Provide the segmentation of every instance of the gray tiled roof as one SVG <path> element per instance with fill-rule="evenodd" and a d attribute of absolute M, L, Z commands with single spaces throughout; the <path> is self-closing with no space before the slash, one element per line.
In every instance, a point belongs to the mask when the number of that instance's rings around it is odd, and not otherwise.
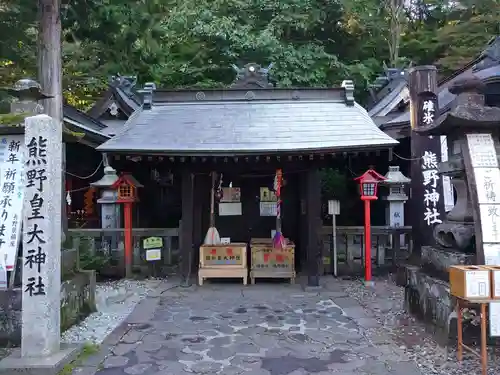
<path fill-rule="evenodd" d="M 332 151 L 340 149 L 356 149 L 366 147 L 389 147 L 399 143 L 379 130 L 365 110 L 357 104 L 349 106 L 343 102 L 335 101 L 254 100 L 242 102 L 234 101 L 190 102 L 153 105 L 151 109 L 143 109 L 135 113 L 124 126 L 122 131 L 97 149 L 103 151 L 160 152 L 173 155 L 177 154 L 194 155 L 224 155 L 266 152 L 315 151 Z"/>
<path fill-rule="evenodd" d="M 447 82 L 445 87 L 441 88 L 438 94 L 438 101 L 441 111 L 445 111 L 449 109 L 452 103 L 456 96 L 449 92 L 448 88 L 450 85 L 458 80 L 465 78 L 465 77 L 474 76 L 480 79 L 484 79 L 495 76 L 500 75 L 500 65 L 496 65 L 480 71 L 473 73 L 473 69 L 471 68 Z M 398 123 L 410 122 L 410 113 L 408 109 L 406 112 L 388 122 L 387 124 Z"/>

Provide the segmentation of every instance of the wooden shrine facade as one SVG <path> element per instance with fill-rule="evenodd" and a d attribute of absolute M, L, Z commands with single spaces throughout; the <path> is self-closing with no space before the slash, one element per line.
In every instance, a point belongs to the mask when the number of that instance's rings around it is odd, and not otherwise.
<path fill-rule="evenodd" d="M 268 71 L 255 64 L 249 64 L 238 71 L 238 78 L 233 87 L 225 90 L 194 90 L 172 91 L 156 90 L 154 84 L 147 84 L 144 90 L 142 107 L 124 124 L 123 131 L 96 149 L 108 154 L 115 170 L 132 173 L 148 189 L 143 179 L 153 170 L 155 183 L 171 192 L 170 199 L 181 199 L 180 211 L 182 222 L 180 230 L 182 275 L 187 278 L 196 262 L 195 250 L 202 242 L 209 225 L 211 171 L 223 175 L 223 186 L 241 187 L 242 215 L 217 217 L 215 224 L 223 237 L 230 237 L 232 242 L 248 242 L 253 237 L 269 237 L 277 219 L 259 215 L 259 190 L 263 187 L 271 187 L 277 169 L 282 169 L 284 178 L 282 219 L 284 235 L 296 242 L 299 261 L 305 266 L 310 285 L 317 285 L 321 260 L 320 233 L 322 225 L 320 169 L 344 163 L 347 157 L 354 152 L 369 155 L 388 152 L 397 142 L 378 129 L 364 109 L 355 102 L 353 82 L 344 81 L 341 88 L 321 89 L 275 89 L 269 82 Z M 141 197 L 141 210 L 160 202 L 144 193 Z"/>

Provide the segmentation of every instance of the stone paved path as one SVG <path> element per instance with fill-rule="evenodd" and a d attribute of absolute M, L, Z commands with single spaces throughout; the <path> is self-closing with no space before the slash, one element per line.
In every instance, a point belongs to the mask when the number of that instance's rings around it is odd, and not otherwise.
<path fill-rule="evenodd" d="M 328 278 L 326 287 L 318 292 L 304 292 L 300 285 L 276 284 L 258 284 L 245 287 L 233 284 L 207 284 L 202 287 L 169 289 L 167 284 L 139 305 L 129 319 L 123 335 L 108 350 L 106 358 L 94 371 L 99 375 L 154 375 L 219 374 L 280 375 L 323 374 L 421 375 L 415 364 L 408 360 L 400 349 L 386 336 L 378 334 L 371 337 L 370 332 L 379 332 L 377 321 L 354 300 L 344 293 L 341 282 Z M 85 369 L 79 369 L 76 373 L 83 373 Z"/>

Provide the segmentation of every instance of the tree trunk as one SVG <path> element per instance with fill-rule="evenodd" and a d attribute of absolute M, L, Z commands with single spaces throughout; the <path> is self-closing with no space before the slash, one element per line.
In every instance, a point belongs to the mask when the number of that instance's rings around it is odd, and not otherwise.
<path fill-rule="evenodd" d="M 61 6 L 60 0 L 39 0 L 39 29 L 38 52 L 38 79 L 43 91 L 52 97 L 43 101 L 44 113 L 59 121 L 63 121 L 62 71 L 61 37 L 62 31 L 60 10 Z M 65 195 L 65 146 L 63 142 L 62 187 L 62 224 L 63 242 L 67 231 L 67 221 Z"/>

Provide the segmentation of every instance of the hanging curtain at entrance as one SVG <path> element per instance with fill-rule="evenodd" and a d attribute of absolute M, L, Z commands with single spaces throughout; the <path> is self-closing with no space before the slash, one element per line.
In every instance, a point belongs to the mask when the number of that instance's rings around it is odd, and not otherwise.
<path fill-rule="evenodd" d="M 275 235 L 273 239 L 273 247 L 276 248 L 283 249 L 286 245 L 286 241 L 282 233 L 281 220 L 281 194 L 282 180 L 283 182 L 282 175 L 282 170 L 278 169 L 275 176 L 274 183 L 274 188 L 277 199 L 276 227 L 276 231 Z"/>

